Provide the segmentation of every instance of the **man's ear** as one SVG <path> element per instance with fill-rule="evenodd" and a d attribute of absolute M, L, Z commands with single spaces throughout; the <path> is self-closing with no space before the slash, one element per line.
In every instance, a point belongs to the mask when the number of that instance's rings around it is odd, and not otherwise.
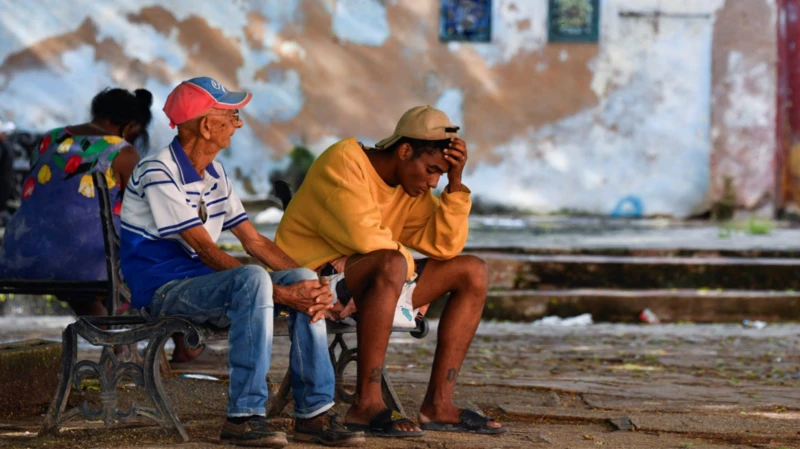
<path fill-rule="evenodd" d="M 405 142 L 400 145 L 397 151 L 398 155 L 401 160 L 410 160 L 413 156 L 413 149 L 409 143 Z"/>
<path fill-rule="evenodd" d="M 209 118 L 206 116 L 201 118 L 198 124 L 198 128 L 200 133 L 206 140 L 210 140 L 211 136 L 211 126 Z"/>

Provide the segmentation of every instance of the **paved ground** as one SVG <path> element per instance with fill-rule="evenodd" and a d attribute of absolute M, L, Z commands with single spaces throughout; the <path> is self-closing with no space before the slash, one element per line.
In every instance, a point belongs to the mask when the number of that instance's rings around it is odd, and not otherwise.
<path fill-rule="evenodd" d="M 800 447 L 800 382 L 799 325 L 772 325 L 762 329 L 746 329 L 732 325 L 595 325 L 577 328 L 537 326 L 529 324 L 483 323 L 460 376 L 457 401 L 462 404 L 478 407 L 510 426 L 511 433 L 501 438 L 430 433 L 424 438 L 406 441 L 369 439 L 369 448 L 643 448 Z M 59 437 L 34 438 L 44 406 L 33 407 L 11 420 L 0 424 L 0 445 L 6 443 L 13 447 L 56 448 L 81 447 L 214 447 L 225 406 L 226 392 L 224 360 L 226 344 L 215 345 L 199 365 L 181 367 L 185 371 L 220 376 L 221 382 L 171 378 L 166 381 L 167 390 L 193 441 L 182 445 L 153 426 L 140 422 L 109 431 L 94 423 L 71 422 Z M 407 411 L 414 416 L 423 396 L 435 343 L 435 331 L 425 340 L 394 336 L 388 365 Z M 65 318 L 33 319 L 0 317 L 0 339 L 5 341 L 27 338 L 57 338 Z M 278 381 L 286 366 L 286 340 L 278 339 L 270 378 Z M 124 387 L 120 393 L 127 401 L 136 397 L 136 391 Z M 614 420 L 632 430 L 616 430 L 610 420 Z M 88 355 L 88 345 L 81 346 Z"/>

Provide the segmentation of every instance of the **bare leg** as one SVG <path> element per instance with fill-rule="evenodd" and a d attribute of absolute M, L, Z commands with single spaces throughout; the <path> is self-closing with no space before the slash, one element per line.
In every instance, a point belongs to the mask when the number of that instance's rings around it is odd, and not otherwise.
<path fill-rule="evenodd" d="M 400 252 L 388 250 L 381 250 L 366 254 L 350 257 L 345 268 L 345 282 L 356 303 L 358 314 L 357 328 L 358 356 L 356 403 L 347 411 L 346 422 L 357 424 L 367 424 L 377 414 L 387 408 L 381 394 L 381 375 L 392 326 L 395 308 L 407 275 L 407 263 Z M 419 428 L 410 423 L 396 424 L 395 429 L 405 431 L 419 431 Z"/>
<path fill-rule="evenodd" d="M 418 282 L 412 301 L 415 308 L 419 308 L 432 302 L 449 292 L 450 296 L 439 323 L 437 346 L 429 385 L 420 410 L 420 422 L 458 423 L 461 412 L 453 403 L 453 391 L 459 372 L 478 326 L 481 316 L 488 288 L 488 271 L 484 261 L 474 256 L 460 256 L 446 261 L 429 260 Z M 498 422 L 488 422 L 491 427 L 502 427 Z"/>

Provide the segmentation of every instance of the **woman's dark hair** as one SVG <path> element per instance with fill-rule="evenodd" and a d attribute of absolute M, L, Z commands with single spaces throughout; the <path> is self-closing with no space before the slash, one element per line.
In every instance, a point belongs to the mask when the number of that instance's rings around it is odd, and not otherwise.
<path fill-rule="evenodd" d="M 396 150 L 401 145 L 404 143 L 408 143 L 411 147 L 413 151 L 413 157 L 416 158 L 420 157 L 424 153 L 432 154 L 438 151 L 442 151 L 448 147 L 451 139 L 435 140 L 426 140 L 407 137 L 402 137 L 396 142 L 384 150 L 392 152 Z"/>
<path fill-rule="evenodd" d="M 138 89 L 133 92 L 119 88 L 106 88 L 94 97 L 91 104 L 91 110 L 92 120 L 106 120 L 117 126 L 124 126 L 132 122 L 139 124 L 141 128 L 141 132 L 135 142 L 130 142 L 145 151 L 149 145 L 149 134 L 147 129 L 152 119 L 151 107 L 153 100 L 152 94 L 147 89 Z"/>

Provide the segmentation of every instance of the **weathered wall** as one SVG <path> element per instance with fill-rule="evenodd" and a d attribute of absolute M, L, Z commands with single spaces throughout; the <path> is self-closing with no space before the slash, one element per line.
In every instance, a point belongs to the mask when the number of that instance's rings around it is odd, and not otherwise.
<path fill-rule="evenodd" d="M 778 184 L 776 161 L 777 48 L 777 8 L 774 0 L 727 0 L 726 6 L 718 11 L 714 33 L 712 110 L 712 135 L 713 149 L 711 162 L 712 180 L 712 197 L 721 198 L 724 178 L 731 177 L 735 189 L 738 206 L 750 209 L 760 209 L 768 213 L 781 205 L 775 204 Z"/>
<path fill-rule="evenodd" d="M 370 144 L 391 133 L 397 117 L 412 105 L 428 103 L 443 108 L 462 129 L 472 151 L 468 184 L 483 199 L 538 212 L 573 210 L 602 214 L 635 213 L 686 216 L 708 209 L 722 174 L 734 174 L 743 205 L 752 206 L 772 194 L 774 138 L 768 131 L 774 112 L 775 7 L 772 0 L 602 0 L 600 44 L 547 44 L 546 0 L 494 0 L 492 44 L 442 44 L 437 38 L 438 0 L 270 0 L 188 2 L 177 0 L 87 0 L 75 2 L 10 0 L 0 3 L 0 116 L 11 117 L 24 127 L 45 128 L 85 120 L 90 96 L 107 85 L 143 86 L 154 92 L 158 109 L 177 81 L 199 75 L 211 75 L 231 87 L 252 90 L 255 100 L 244 110 L 246 124 L 223 155 L 223 163 L 238 176 L 246 197 L 257 197 L 266 193 L 268 171 L 281 166 L 293 144 L 304 143 L 318 152 L 340 137 L 354 135 Z M 153 128 L 153 144 L 164 145 L 173 133 L 159 112 Z"/>

